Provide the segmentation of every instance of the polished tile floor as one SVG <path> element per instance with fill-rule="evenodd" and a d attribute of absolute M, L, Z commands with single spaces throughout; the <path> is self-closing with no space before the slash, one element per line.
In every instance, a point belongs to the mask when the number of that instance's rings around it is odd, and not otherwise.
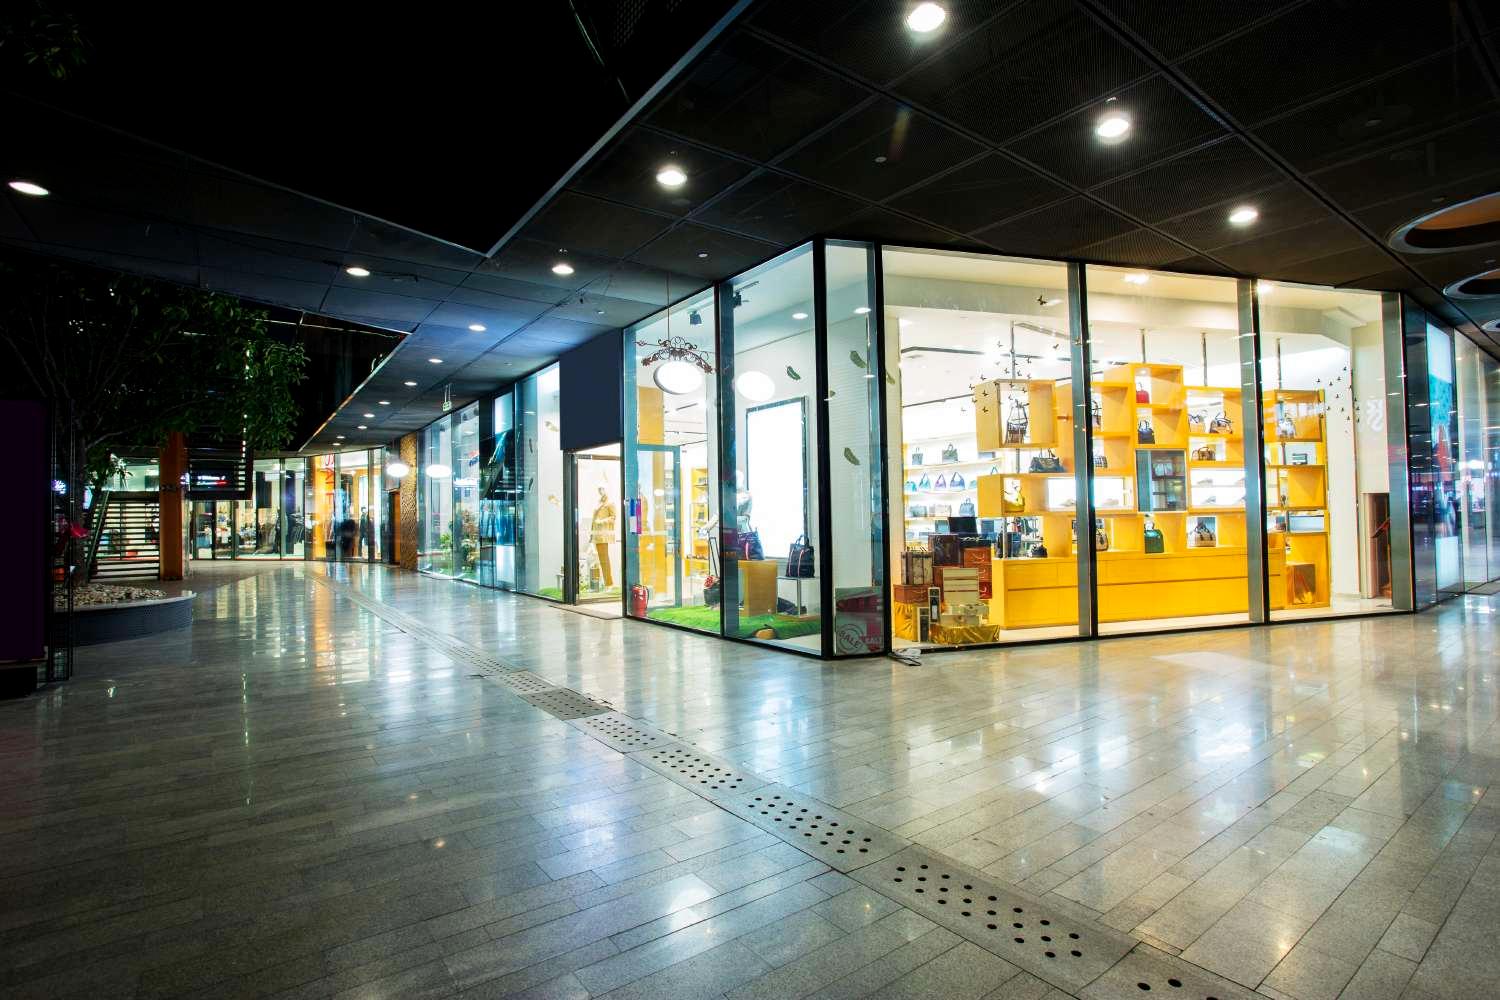
<path fill-rule="evenodd" d="M 1426 614 L 1131 638 L 834 665 L 659 627 L 570 614 L 544 603 L 372 567 L 262 564 L 199 568 L 197 621 L 190 631 L 81 651 L 77 679 L 25 701 L 0 703 L 0 997 L 900 997 L 1015 998 L 1140 996 L 1348 998 L 1494 997 L 1500 978 L 1500 875 L 1496 650 L 1500 648 L 1500 597 L 1471 597 Z M 565 722 L 560 705 L 589 705 L 559 687 L 586 695 L 614 713 Z"/>

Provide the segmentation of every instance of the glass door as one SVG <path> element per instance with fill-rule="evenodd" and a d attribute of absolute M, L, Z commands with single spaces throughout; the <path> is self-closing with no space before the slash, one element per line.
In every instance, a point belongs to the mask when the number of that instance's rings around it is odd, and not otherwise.
<path fill-rule="evenodd" d="M 570 498 L 574 528 L 574 556 L 568 590 L 574 603 L 619 601 L 621 594 L 622 563 L 621 554 L 621 478 L 620 445 L 613 444 L 570 454 L 572 488 Z"/>
<path fill-rule="evenodd" d="M 213 528 L 212 541 L 212 557 L 216 559 L 233 559 L 235 552 L 235 527 L 233 521 L 233 515 L 236 505 L 234 501 L 218 501 L 207 505 L 213 510 L 212 519 Z"/>
<path fill-rule="evenodd" d="M 191 555 L 194 560 L 210 560 L 214 558 L 215 546 L 214 542 L 215 502 L 194 501 L 191 506 L 192 511 L 191 524 Z"/>
<path fill-rule="evenodd" d="M 696 535 L 691 541 L 683 538 L 684 526 L 680 517 L 682 484 L 680 480 L 681 450 L 675 445 L 638 444 L 636 451 L 636 470 L 640 494 L 632 499 L 627 516 L 632 545 L 636 555 L 637 577 L 629 604 L 631 614 L 646 618 L 649 609 L 701 603 L 702 595 L 691 595 L 683 602 L 681 551 L 707 568 L 709 524 L 708 500 L 710 491 L 706 464 L 701 471 L 701 487 L 694 502 L 694 517 L 704 531 L 701 552 Z M 718 625 L 718 608 L 705 606 L 692 612 L 694 619 L 673 622 L 708 629 Z M 687 568 L 695 572 L 700 568 L 695 562 Z"/>

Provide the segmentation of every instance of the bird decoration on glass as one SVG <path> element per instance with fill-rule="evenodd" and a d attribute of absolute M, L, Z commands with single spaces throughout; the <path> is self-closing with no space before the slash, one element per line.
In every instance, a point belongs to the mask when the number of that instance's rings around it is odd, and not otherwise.
<path fill-rule="evenodd" d="M 795 369 L 788 365 L 785 370 L 789 378 L 793 379 L 795 381 L 801 381 L 802 377 Z"/>
<path fill-rule="evenodd" d="M 858 458 L 848 446 L 843 449 L 843 456 L 851 465 L 858 466 L 861 464 Z"/>
<path fill-rule="evenodd" d="M 865 359 L 855 350 L 851 350 L 849 356 L 852 363 L 858 368 L 862 370 L 868 370 L 868 365 Z"/>

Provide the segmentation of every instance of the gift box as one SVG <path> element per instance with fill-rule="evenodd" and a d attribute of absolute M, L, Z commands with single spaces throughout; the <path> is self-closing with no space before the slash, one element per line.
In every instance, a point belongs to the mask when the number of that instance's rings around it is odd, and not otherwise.
<path fill-rule="evenodd" d="M 903 577 L 907 584 L 924 586 L 932 582 L 933 557 L 931 552 L 923 549 L 908 549 L 903 552 Z"/>
<path fill-rule="evenodd" d="M 927 584 L 896 584 L 893 588 L 893 597 L 896 602 L 908 604 L 925 604 L 927 600 Z"/>
<path fill-rule="evenodd" d="M 987 541 L 980 545 L 967 545 L 962 548 L 962 566 L 988 569 L 993 557 L 992 547 Z"/>
<path fill-rule="evenodd" d="M 958 566 L 962 565 L 962 555 L 961 540 L 963 536 L 945 533 L 934 533 L 929 539 L 932 557 L 932 564 L 935 570 L 939 567 Z"/>

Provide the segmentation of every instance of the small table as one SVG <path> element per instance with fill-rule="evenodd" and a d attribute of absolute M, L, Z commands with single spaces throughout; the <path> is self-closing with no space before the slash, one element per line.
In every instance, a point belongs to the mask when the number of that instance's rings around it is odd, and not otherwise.
<path fill-rule="evenodd" d="M 798 615 L 807 614 L 806 606 L 803 601 L 803 584 L 811 584 L 814 595 L 820 595 L 820 589 L 817 577 L 791 577 L 782 575 L 777 577 L 777 590 L 779 599 L 782 581 L 793 583 L 795 596 L 794 602 L 796 609 L 793 613 Z"/>

